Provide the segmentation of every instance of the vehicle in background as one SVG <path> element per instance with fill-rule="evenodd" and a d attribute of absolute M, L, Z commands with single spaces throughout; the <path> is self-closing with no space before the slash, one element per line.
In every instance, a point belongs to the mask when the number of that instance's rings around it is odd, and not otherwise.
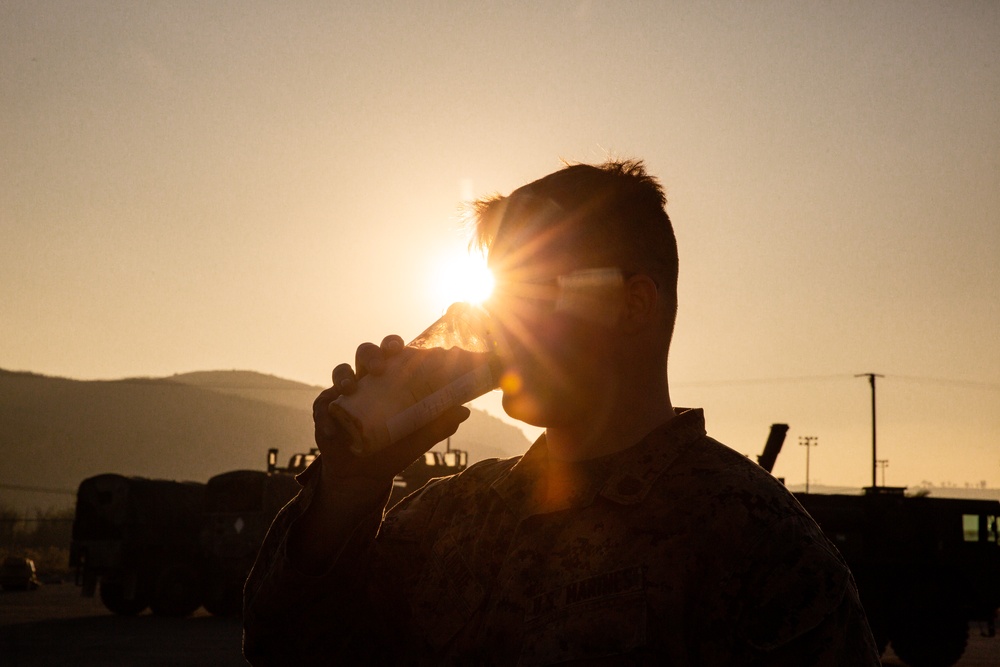
<path fill-rule="evenodd" d="M 36 590 L 41 585 L 36 572 L 34 561 L 30 558 L 18 556 L 8 556 L 0 567 L 0 587 L 5 591 L 19 591 Z"/>
<path fill-rule="evenodd" d="M 93 596 L 99 589 L 102 602 L 113 614 L 136 615 L 149 607 L 155 615 L 186 617 L 201 606 L 214 615 L 238 615 L 242 609 L 242 588 L 271 522 L 283 506 L 295 496 L 300 488 L 295 479 L 318 455 L 318 450 L 293 454 L 284 468 L 277 465 L 278 449 L 270 449 L 265 470 L 235 470 L 215 475 L 205 484 L 103 474 L 84 480 L 79 486 L 70 561 L 84 596 Z M 394 479 L 389 507 L 434 477 L 458 473 L 467 466 L 467 452 L 449 449 L 445 452 L 428 452 Z"/>
<path fill-rule="evenodd" d="M 865 488 L 863 495 L 795 493 L 796 497 L 840 551 L 851 570 L 880 652 L 891 643 L 896 656 L 913 667 L 947 667 L 957 662 L 966 649 L 969 621 L 983 621 L 991 627 L 1000 604 L 1000 501 L 906 496 L 904 488 L 883 486 Z M 771 472 L 788 426 L 776 423 L 758 463 Z"/>
<path fill-rule="evenodd" d="M 243 586 L 270 525 L 279 510 L 298 493 L 299 487 L 293 476 L 304 470 L 319 454 L 315 448 L 307 454 L 293 454 L 285 468 L 277 467 L 278 449 L 268 450 L 268 463 L 266 471 L 238 470 L 222 473 L 211 478 L 207 483 L 200 541 L 204 552 L 204 576 L 203 605 L 212 615 L 225 616 L 237 615 L 241 612 Z"/>
<path fill-rule="evenodd" d="M 201 550 L 196 527 L 201 525 L 205 484 L 130 477 L 108 473 L 86 479 L 79 485 L 70 554 L 70 566 L 77 569 L 76 581 L 82 586 L 83 596 L 93 596 L 99 585 L 100 597 L 104 605 L 115 614 L 134 615 L 149 607 L 158 615 L 173 616 L 188 615 L 200 606 Z"/>
<path fill-rule="evenodd" d="M 467 466 L 467 451 L 451 449 L 450 442 L 445 452 L 429 451 L 415 461 L 400 474 L 396 476 L 393 482 L 393 487 L 388 504 L 389 509 L 394 506 L 405 497 L 424 486 L 427 482 L 434 478 L 443 477 L 462 472 Z"/>

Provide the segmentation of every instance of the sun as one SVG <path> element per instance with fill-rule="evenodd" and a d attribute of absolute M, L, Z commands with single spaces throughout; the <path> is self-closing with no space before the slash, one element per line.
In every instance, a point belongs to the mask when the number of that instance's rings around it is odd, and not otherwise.
<path fill-rule="evenodd" d="M 488 299 L 494 287 L 494 279 L 482 255 L 474 252 L 465 252 L 442 257 L 436 265 L 436 277 L 434 287 L 435 299 L 444 307 L 458 301 L 480 304 Z"/>

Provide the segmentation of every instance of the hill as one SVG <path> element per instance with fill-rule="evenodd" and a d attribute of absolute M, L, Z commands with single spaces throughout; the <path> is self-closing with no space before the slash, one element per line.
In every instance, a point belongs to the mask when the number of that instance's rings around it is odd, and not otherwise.
<path fill-rule="evenodd" d="M 191 373 L 163 378 L 133 378 L 110 381 L 84 381 L 0 370 L 0 503 L 26 511 L 35 507 L 66 506 L 73 502 L 72 494 L 82 479 L 105 472 L 161 478 L 203 481 L 218 473 L 239 468 L 263 469 L 269 447 L 278 447 L 282 463 L 293 452 L 306 451 L 312 444 L 311 404 L 321 388 L 248 371 L 218 371 Z M 470 461 L 521 454 L 530 444 L 520 430 L 481 411 L 475 410 L 452 439 L 452 446 L 469 451 Z"/>
<path fill-rule="evenodd" d="M 222 394 L 239 397 L 292 408 L 310 410 L 314 400 L 322 388 L 251 371 L 206 371 L 178 374 L 164 379 L 169 381 L 213 391 Z"/>

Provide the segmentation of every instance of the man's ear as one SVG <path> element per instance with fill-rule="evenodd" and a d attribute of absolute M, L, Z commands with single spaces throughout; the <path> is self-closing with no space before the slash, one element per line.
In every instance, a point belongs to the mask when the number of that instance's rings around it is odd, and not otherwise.
<path fill-rule="evenodd" d="M 646 327 L 657 319 L 660 305 L 657 285 L 650 277 L 642 274 L 632 276 L 625 281 L 624 307 L 621 313 L 620 324 L 626 331 L 634 332 Z"/>

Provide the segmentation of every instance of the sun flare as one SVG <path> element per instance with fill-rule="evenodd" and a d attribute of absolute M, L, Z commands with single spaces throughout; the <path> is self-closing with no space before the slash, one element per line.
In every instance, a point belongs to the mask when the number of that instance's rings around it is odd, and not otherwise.
<path fill-rule="evenodd" d="M 441 259 L 437 266 L 437 278 L 435 287 L 436 297 L 444 306 L 459 301 L 480 304 L 489 298 L 494 286 L 494 278 L 487 265 L 484 257 L 474 253 L 464 253 Z"/>

